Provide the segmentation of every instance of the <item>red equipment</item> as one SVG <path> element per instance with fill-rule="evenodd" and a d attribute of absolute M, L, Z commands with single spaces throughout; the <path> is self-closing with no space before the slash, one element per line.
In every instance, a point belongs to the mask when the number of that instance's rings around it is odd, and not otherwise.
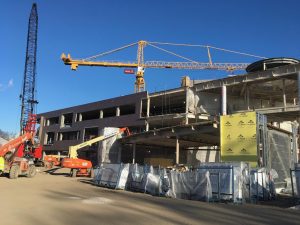
<path fill-rule="evenodd" d="M 92 165 L 91 161 L 86 160 L 77 158 L 78 159 L 68 158 L 64 158 L 62 161 L 62 167 L 71 169 L 71 175 L 72 177 L 81 176 L 91 176 L 92 178 Z"/>
<path fill-rule="evenodd" d="M 15 179 L 20 175 L 27 175 L 27 177 L 33 177 L 36 173 L 36 169 L 34 163 L 35 157 L 41 156 L 41 147 L 35 148 L 34 145 L 34 140 L 36 119 L 36 115 L 31 115 L 24 129 L 24 134 L 10 141 L 4 145 L 0 147 L 0 157 L 3 157 L 5 162 L 4 167 L 2 171 L 4 173 L 8 173 L 10 178 Z"/>
<path fill-rule="evenodd" d="M 56 155 L 46 155 L 44 158 L 44 164 L 46 168 L 52 168 L 54 166 L 60 166 L 61 162 L 60 164 L 60 156 Z"/>

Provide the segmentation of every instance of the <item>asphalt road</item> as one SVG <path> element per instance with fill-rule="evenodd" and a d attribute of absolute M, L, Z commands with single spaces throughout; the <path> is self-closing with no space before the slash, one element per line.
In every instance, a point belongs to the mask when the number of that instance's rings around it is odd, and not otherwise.
<path fill-rule="evenodd" d="M 62 224 L 67 225 L 98 225 L 102 224 L 109 225 L 117 224 L 126 225 L 138 225 L 142 224 L 157 225 L 170 224 L 174 225 L 181 224 L 216 224 L 220 225 L 249 224 L 253 225 L 264 224 L 280 225 L 295 224 L 300 224 L 300 210 L 285 209 L 277 207 L 245 204 L 241 205 L 214 203 L 206 203 L 202 202 L 155 197 L 149 195 L 124 191 L 107 189 L 91 185 L 87 179 L 79 178 L 72 178 L 65 176 L 64 171 L 53 174 L 38 173 L 36 177 L 32 178 L 21 177 L 16 180 L 11 180 L 5 177 L 0 177 L 1 196 L 0 217 L 0 225 L 58 225 Z"/>

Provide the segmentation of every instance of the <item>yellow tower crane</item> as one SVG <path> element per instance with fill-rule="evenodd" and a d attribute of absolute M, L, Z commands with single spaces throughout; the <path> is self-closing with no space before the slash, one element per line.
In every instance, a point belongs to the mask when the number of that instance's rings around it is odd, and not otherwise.
<path fill-rule="evenodd" d="M 202 70 L 225 70 L 230 71 L 239 70 L 243 70 L 250 64 L 246 63 L 213 63 L 211 56 L 210 49 L 214 49 L 259 58 L 265 58 L 265 57 L 258 56 L 224 49 L 211 46 L 200 45 L 180 44 L 169 43 L 155 42 L 149 42 L 141 40 L 137 42 L 106 52 L 93 56 L 83 59 L 72 59 L 70 53 L 66 56 L 64 53 L 60 56 L 65 65 L 70 65 L 72 70 L 77 70 L 78 66 L 95 66 L 108 67 L 131 68 L 136 68 L 137 70 L 135 76 L 136 76 L 135 87 L 135 92 L 140 92 L 145 91 L 145 87 L 144 72 L 145 68 L 156 68 L 179 69 Z M 175 53 L 157 46 L 157 44 L 164 45 L 182 46 L 199 47 L 206 48 L 207 50 L 209 62 L 206 63 L 202 62 L 198 62 L 188 58 L 179 55 Z M 137 56 L 137 60 L 129 62 L 119 61 L 92 61 L 95 59 L 133 46 L 138 45 Z M 185 62 L 176 62 L 154 61 L 144 61 L 144 49 L 147 45 L 155 48 L 180 58 L 186 60 Z"/>

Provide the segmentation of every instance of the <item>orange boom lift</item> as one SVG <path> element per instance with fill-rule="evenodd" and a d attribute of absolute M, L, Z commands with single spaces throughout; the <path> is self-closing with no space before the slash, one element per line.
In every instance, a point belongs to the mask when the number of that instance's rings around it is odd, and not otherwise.
<path fill-rule="evenodd" d="M 78 156 L 77 151 L 82 148 L 88 146 L 90 146 L 95 143 L 100 142 L 115 136 L 122 135 L 124 132 L 127 136 L 131 134 L 130 133 L 128 128 L 119 128 L 119 130 L 110 134 L 100 136 L 87 141 L 77 145 L 69 147 L 69 152 L 68 157 L 64 158 L 61 163 L 62 168 L 70 168 L 71 170 L 70 174 L 72 177 L 81 176 L 92 176 L 93 174 L 92 164 L 91 161 L 78 158 Z"/>

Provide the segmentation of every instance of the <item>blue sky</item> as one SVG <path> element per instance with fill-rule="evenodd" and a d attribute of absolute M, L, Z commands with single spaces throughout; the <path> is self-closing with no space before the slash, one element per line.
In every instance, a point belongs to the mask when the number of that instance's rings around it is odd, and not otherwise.
<path fill-rule="evenodd" d="M 282 56 L 300 58 L 299 38 L 300 34 L 300 16 L 299 12 L 300 2 L 296 0 L 288 0 L 284 1 L 276 0 L 269 1 L 257 0 L 245 1 L 221 0 L 199 1 L 195 0 L 185 1 L 164 0 L 138 1 L 129 0 L 125 1 L 119 0 L 37 0 L 39 21 L 37 68 L 37 84 L 38 112 L 44 112 L 66 107 L 133 93 L 134 76 L 123 74 L 123 69 L 92 67 L 79 67 L 77 72 L 72 71 L 60 61 L 61 52 L 71 53 L 74 58 L 82 58 L 122 46 L 140 40 L 210 45 L 268 57 L 275 57 Z M 20 93 L 24 67 L 28 19 L 33 1 L 29 0 L 0 0 L 1 53 L 0 68 L 0 129 L 16 133 L 19 129 L 20 102 L 18 97 Z M 182 76 L 187 75 L 194 79 L 210 79 L 225 76 L 227 72 L 178 70 L 147 69 L 145 73 L 147 88 L 150 92 L 178 87 Z M 207 61 L 204 49 L 163 46 L 167 49 L 199 61 Z M 212 55 L 214 62 L 254 62 L 254 58 L 212 51 Z M 179 60 L 146 46 L 145 53 L 145 60 Z M 134 60 L 136 56 L 136 49 L 131 49 L 103 59 L 124 60 Z"/>

